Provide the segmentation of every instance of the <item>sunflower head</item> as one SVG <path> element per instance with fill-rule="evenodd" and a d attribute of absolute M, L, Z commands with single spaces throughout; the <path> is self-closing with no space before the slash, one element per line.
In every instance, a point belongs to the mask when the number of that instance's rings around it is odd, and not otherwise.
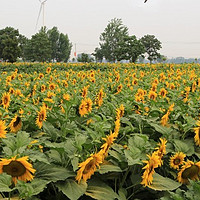
<path fill-rule="evenodd" d="M 170 157 L 170 167 L 175 169 L 179 169 L 179 166 L 183 164 L 184 163 L 184 159 L 186 156 L 184 153 L 180 152 L 179 152 L 174 155 Z"/>
<path fill-rule="evenodd" d="M 2 104 L 5 110 L 6 109 L 9 107 L 10 103 L 10 94 L 8 93 L 4 93 L 1 100 L 2 100 Z"/>
<path fill-rule="evenodd" d="M 10 159 L 1 159 L 0 164 L 0 174 L 4 172 L 12 176 L 12 180 L 16 186 L 17 180 L 25 181 L 30 181 L 33 179 L 33 175 L 31 174 L 34 174 L 36 170 L 34 168 L 33 170 L 32 164 L 31 164 L 26 160 L 28 160 L 28 156 L 27 156 L 20 158 L 16 158 L 16 156 Z"/>
<path fill-rule="evenodd" d="M 189 179 L 194 180 L 199 180 L 200 168 L 200 162 L 195 163 L 191 161 L 188 160 L 182 167 L 178 174 L 178 177 L 177 178 L 180 183 L 187 184 L 189 183 Z"/>
<path fill-rule="evenodd" d="M 40 129 L 42 127 L 43 121 L 46 121 L 47 116 L 46 111 L 46 107 L 43 105 L 44 106 L 40 107 L 40 111 L 38 111 L 38 115 L 36 119 L 36 124 Z"/>
<path fill-rule="evenodd" d="M 22 121 L 20 117 L 16 115 L 15 116 L 10 123 L 9 126 L 11 130 L 11 132 L 15 133 L 19 131 L 21 129 L 22 125 Z"/>

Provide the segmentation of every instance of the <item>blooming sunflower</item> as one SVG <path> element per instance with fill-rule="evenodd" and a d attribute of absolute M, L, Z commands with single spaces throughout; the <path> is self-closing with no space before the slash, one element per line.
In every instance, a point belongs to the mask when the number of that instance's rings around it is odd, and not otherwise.
<path fill-rule="evenodd" d="M 197 121 L 196 125 L 199 127 L 194 128 L 195 136 L 194 135 L 194 140 L 197 146 L 200 146 L 200 121 Z"/>
<path fill-rule="evenodd" d="M 179 169 L 179 166 L 183 164 L 184 162 L 184 158 L 187 156 L 185 154 L 181 152 L 177 152 L 176 154 L 170 157 L 170 167 L 175 169 Z"/>
<path fill-rule="evenodd" d="M 46 108 L 47 107 L 43 106 L 41 108 L 40 106 L 40 111 L 38 111 L 38 115 L 36 119 L 36 125 L 40 128 L 41 128 L 44 120 L 45 122 L 47 117 L 46 112 Z"/>
<path fill-rule="evenodd" d="M 91 99 L 90 98 L 86 98 L 88 99 L 85 99 L 86 109 L 88 113 L 92 111 L 92 104 L 93 104 Z"/>
<path fill-rule="evenodd" d="M 94 173 L 96 170 L 98 166 L 98 168 L 101 166 L 99 166 L 102 162 L 102 151 L 101 151 L 95 154 L 93 154 L 83 162 L 79 164 L 79 168 L 80 168 L 77 172 L 76 180 L 77 180 L 79 184 L 82 178 L 85 182 L 86 181 L 91 178 L 91 177 Z"/>
<path fill-rule="evenodd" d="M 9 107 L 10 103 L 10 94 L 8 93 L 4 93 L 1 100 L 2 100 L 2 104 L 5 110 L 6 109 Z"/>
<path fill-rule="evenodd" d="M 31 164 L 26 160 L 28 160 L 28 156 L 23 157 L 19 158 L 16 158 L 16 156 L 10 159 L 1 159 L 0 164 L 0 174 L 4 172 L 12 176 L 12 180 L 16 186 L 17 180 L 25 181 L 30 181 L 33 179 L 33 175 L 31 174 L 34 174 L 36 170 L 34 168 L 33 170 L 32 164 Z"/>
<path fill-rule="evenodd" d="M 160 95 L 164 98 L 166 97 L 167 91 L 165 88 L 161 88 L 159 94 Z"/>
<path fill-rule="evenodd" d="M 11 121 L 9 125 L 9 126 L 11 130 L 11 132 L 15 133 L 19 131 L 21 129 L 22 125 L 22 121 L 20 117 L 16 115 L 15 116 Z"/>
<path fill-rule="evenodd" d="M 171 113 L 167 112 L 161 119 L 161 122 L 162 126 L 166 126 L 169 119 L 169 114 Z"/>
<path fill-rule="evenodd" d="M 151 155 L 147 155 L 149 159 L 148 161 L 142 161 L 147 164 L 143 167 L 144 170 L 145 168 L 145 170 L 142 176 L 142 180 L 141 184 L 145 186 L 145 187 L 152 184 L 153 180 L 153 175 L 155 171 L 155 167 L 156 169 L 160 164 L 160 160 L 158 155 L 154 153 L 150 156 Z"/>
<path fill-rule="evenodd" d="M 5 121 L 0 120 L 0 138 L 6 138 L 6 136 L 5 136 L 7 132 L 5 129 L 6 129 Z"/>
<path fill-rule="evenodd" d="M 87 107 L 86 109 L 87 105 L 85 101 L 85 99 L 84 101 L 82 98 L 81 103 L 79 106 L 79 113 L 82 117 L 83 116 L 87 114 Z"/>
<path fill-rule="evenodd" d="M 150 91 L 148 96 L 149 98 L 150 99 L 155 100 L 157 96 L 157 93 L 153 91 Z"/>
<path fill-rule="evenodd" d="M 121 119 L 119 118 L 123 117 L 124 113 L 124 107 L 122 103 L 119 108 L 116 109 L 116 119 Z"/>
<path fill-rule="evenodd" d="M 181 183 L 183 184 L 187 184 L 189 183 L 189 179 L 194 180 L 199 180 L 200 168 L 200 162 L 195 163 L 189 160 L 186 162 L 185 162 L 178 174 L 177 180 Z"/>

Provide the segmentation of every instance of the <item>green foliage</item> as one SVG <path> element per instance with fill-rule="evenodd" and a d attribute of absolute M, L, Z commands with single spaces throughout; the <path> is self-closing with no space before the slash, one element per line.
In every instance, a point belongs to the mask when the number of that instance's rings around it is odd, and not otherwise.
<path fill-rule="evenodd" d="M 145 52 L 146 52 L 148 56 L 147 58 L 151 63 L 154 59 L 155 60 L 160 57 L 160 53 L 157 52 L 161 49 L 161 42 L 153 35 L 146 35 L 141 38 L 141 41 L 145 48 Z"/>
<path fill-rule="evenodd" d="M 79 62 L 87 63 L 86 62 L 88 63 L 93 61 L 93 58 L 90 58 L 88 54 L 82 53 L 81 53 L 79 57 L 77 59 L 78 63 Z"/>
<path fill-rule="evenodd" d="M 105 58 L 109 61 L 113 62 L 117 60 L 119 60 L 119 54 L 116 52 L 119 47 L 119 43 L 122 41 L 125 36 L 128 36 L 128 28 L 125 26 L 123 24 L 121 19 L 117 19 L 115 18 L 111 20 L 105 29 L 103 33 L 101 33 L 100 38 L 100 47 L 102 51 Z"/>
<path fill-rule="evenodd" d="M 28 42 L 25 48 L 25 56 L 26 60 L 33 61 L 38 61 L 40 62 L 49 61 L 51 57 L 51 44 L 48 38 L 48 36 L 46 32 L 46 29 L 42 28 L 41 29 L 39 32 L 32 36 L 32 37 Z"/>
<path fill-rule="evenodd" d="M 15 28 L 9 27 L 4 28 L 6 29 L 1 29 L 0 32 L 0 58 L 1 58 L 5 61 L 11 62 L 12 63 L 16 61 L 17 59 L 21 54 L 21 49 L 19 45 L 19 31 L 14 29 Z"/>
<path fill-rule="evenodd" d="M 53 27 L 53 28 L 47 31 L 48 37 L 51 44 L 51 60 L 55 61 L 60 62 L 62 61 L 67 62 L 70 56 L 72 45 L 70 42 L 67 34 L 60 33 L 57 28 L 58 27 Z"/>

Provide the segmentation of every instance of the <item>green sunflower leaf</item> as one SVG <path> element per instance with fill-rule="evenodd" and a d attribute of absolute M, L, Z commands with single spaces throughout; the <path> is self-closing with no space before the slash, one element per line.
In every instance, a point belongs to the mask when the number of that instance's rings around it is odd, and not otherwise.
<path fill-rule="evenodd" d="M 13 190 L 8 187 L 11 186 L 12 182 L 11 180 L 11 176 L 4 173 L 2 174 L 0 174 L 0 191 L 3 192 L 10 192 Z"/>
<path fill-rule="evenodd" d="M 56 183 L 56 185 L 60 191 L 62 191 L 68 198 L 72 200 L 76 200 L 83 195 L 86 191 L 87 187 L 87 183 L 83 181 L 82 180 L 79 184 L 75 181 L 70 179 L 68 179 L 64 182 L 62 182 Z"/>
<path fill-rule="evenodd" d="M 153 176 L 153 183 L 149 186 L 148 187 L 154 190 L 163 191 L 174 190 L 181 186 L 181 184 L 173 180 L 162 176 L 156 173 Z"/>

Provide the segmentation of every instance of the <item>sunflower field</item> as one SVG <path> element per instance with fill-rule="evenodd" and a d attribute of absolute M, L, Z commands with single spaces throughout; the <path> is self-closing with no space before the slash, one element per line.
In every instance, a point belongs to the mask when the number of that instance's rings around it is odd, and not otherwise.
<path fill-rule="evenodd" d="M 88 64 L 78 63 L 73 64 L 57 63 L 0 63 L 0 199 L 57 200 L 90 200 L 94 199 L 101 200 L 130 200 L 137 199 L 186 200 L 198 200 L 200 195 L 200 114 L 200 65 L 196 64 L 119 64 L 92 63 Z"/>

